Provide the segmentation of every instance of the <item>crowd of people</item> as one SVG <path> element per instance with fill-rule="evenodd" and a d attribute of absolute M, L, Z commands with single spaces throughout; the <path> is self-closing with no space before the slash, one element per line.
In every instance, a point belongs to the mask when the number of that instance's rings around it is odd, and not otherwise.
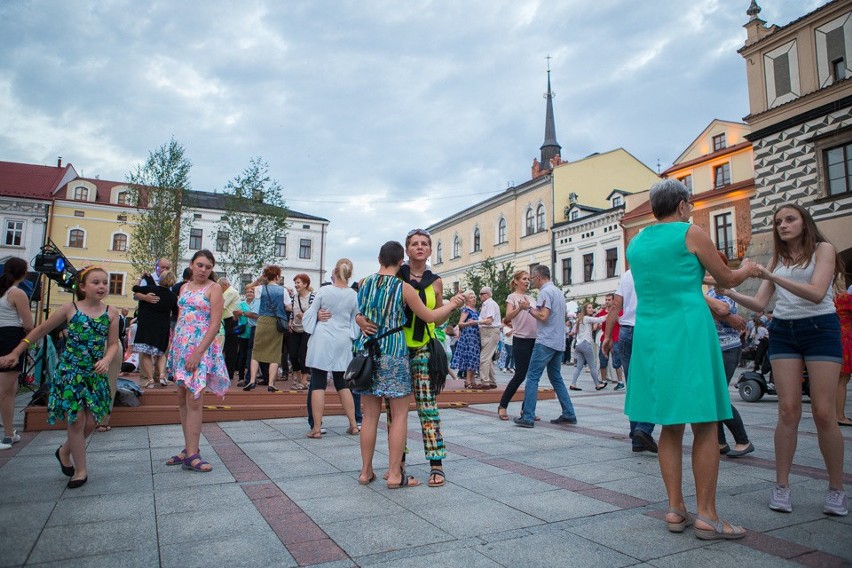
<path fill-rule="evenodd" d="M 599 311 L 590 302 L 569 315 L 563 292 L 552 283 L 549 268 L 540 265 L 513 273 L 504 307 L 496 302 L 490 287 L 447 295 L 440 277 L 428 268 L 433 245 L 428 231 L 413 229 L 402 244 L 393 240 L 380 247 L 377 272 L 350 286 L 354 267 L 348 259 L 337 260 L 329 284 L 315 291 L 307 274 L 296 274 L 289 289 L 278 266 L 267 266 L 242 297 L 226 278 L 216 278 L 214 254 L 204 249 L 194 254 L 179 283 L 165 258 L 132 289 L 139 306 L 133 325 L 127 325 L 125 314 L 103 303 L 108 289 L 107 272 L 93 265 L 78 273 L 74 301 L 54 311 L 45 322 L 34 328 L 26 296 L 17 287 L 27 270 L 21 258 L 8 261 L 0 283 L 0 409 L 4 427 L 1 449 L 16 443 L 10 408 L 23 353 L 52 329 L 67 325 L 67 340 L 49 393 L 48 420 L 67 422 L 67 439 L 54 453 L 71 489 L 87 482 L 85 441 L 98 424 L 104 425 L 112 405 L 111 378 L 124 349 L 137 357 L 141 382 L 148 388 L 175 383 L 185 446 L 165 463 L 198 473 L 212 470 L 199 451 L 204 391 L 223 397 L 234 381 L 247 392 L 262 384 L 277 393 L 276 380 L 292 382 L 291 390 L 305 390 L 310 439 L 323 439 L 326 389 L 331 378 L 348 422 L 346 434 L 359 437 L 362 461 L 358 481 L 365 486 L 375 480 L 374 460 L 380 414 L 387 411 L 388 464 L 384 479 L 390 489 L 413 487 L 422 483 L 406 471 L 407 412 L 412 394 L 419 418 L 430 487 L 444 486 L 446 450 L 431 369 L 436 343 L 447 354 L 451 370 L 470 389 L 496 389 L 495 367 L 513 373 L 496 410 L 499 420 L 509 420 L 508 403 L 526 381 L 523 402 L 514 425 L 535 428 L 538 385 L 545 370 L 561 409 L 553 424 L 572 425 L 579 421 L 568 391 L 582 390 L 577 381 L 587 365 L 597 391 L 614 382 L 616 391 L 626 391 L 625 408 L 633 451 L 657 453 L 667 496 L 666 528 L 678 534 L 691 526 L 698 539 L 741 539 L 747 531 L 720 518 L 715 502 L 720 455 L 738 459 L 755 451 L 728 388 L 745 353 L 751 353 L 756 369 L 768 359 L 778 395 L 778 421 L 775 437 L 776 479 L 768 505 L 773 511 L 792 512 L 791 470 L 802 409 L 802 374 L 808 371 L 811 408 L 828 477 L 823 513 L 843 516 L 849 511 L 842 477 L 844 445 L 839 427 L 852 425 L 845 413 L 846 391 L 852 365 L 852 291 L 837 287 L 843 270 L 833 247 L 821 234 L 807 210 L 795 204 L 783 204 L 775 211 L 774 253 L 767 267 L 746 259 L 733 269 L 703 230 L 689 223 L 692 208 L 688 191 L 680 182 L 665 179 L 649 191 L 656 223 L 639 232 L 626 250 L 630 267 Z M 378 352 L 370 387 L 350 388 L 343 377 L 355 353 Z M 683 440 L 687 423 L 693 432 L 692 471 L 696 488 L 697 512 L 688 513 L 683 496 Z M 735 289 L 749 278 L 761 280 L 756 295 L 748 296 Z M 572 381 L 566 386 L 560 368 L 571 360 L 571 346 L 576 360 Z M 460 310 L 456 326 L 446 323 L 455 310 Z M 746 321 L 739 307 L 757 314 Z M 128 343 L 119 327 L 128 327 Z M 774 311 L 765 312 L 775 296 Z"/>

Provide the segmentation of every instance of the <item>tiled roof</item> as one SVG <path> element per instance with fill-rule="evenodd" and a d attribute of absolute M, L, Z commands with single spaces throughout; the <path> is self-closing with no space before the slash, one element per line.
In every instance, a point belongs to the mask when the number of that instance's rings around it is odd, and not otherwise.
<path fill-rule="evenodd" d="M 734 153 L 742 149 L 753 146 L 751 142 L 745 141 L 696 158 L 685 162 L 675 164 L 661 173 L 661 177 L 667 177 L 673 172 L 683 170 L 695 165 L 704 163 L 723 156 Z"/>
<path fill-rule="evenodd" d="M 15 197 L 22 197 L 49 200 L 53 197 L 52 193 L 68 170 L 74 167 L 69 164 L 63 167 L 37 165 L 0 161 L 0 196 Z"/>
<path fill-rule="evenodd" d="M 716 188 L 697 194 L 693 195 L 690 201 L 694 203 L 699 200 L 713 197 L 717 195 L 722 195 L 729 192 L 749 187 L 754 185 L 754 178 L 745 180 L 724 186 L 721 188 Z M 639 218 L 652 213 L 650 200 L 643 202 L 643 203 L 634 209 L 626 213 L 622 219 L 622 223 L 628 221 Z"/>

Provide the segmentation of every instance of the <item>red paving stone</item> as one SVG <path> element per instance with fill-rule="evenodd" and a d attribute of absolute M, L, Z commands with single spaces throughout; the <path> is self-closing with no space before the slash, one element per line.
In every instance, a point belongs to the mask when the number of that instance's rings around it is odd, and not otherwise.
<path fill-rule="evenodd" d="M 276 485 L 266 475 L 217 424 L 203 424 L 203 433 L 225 466 L 239 483 L 259 482 L 240 486 L 280 540 L 300 566 L 350 559 L 348 555 L 305 513 Z"/>

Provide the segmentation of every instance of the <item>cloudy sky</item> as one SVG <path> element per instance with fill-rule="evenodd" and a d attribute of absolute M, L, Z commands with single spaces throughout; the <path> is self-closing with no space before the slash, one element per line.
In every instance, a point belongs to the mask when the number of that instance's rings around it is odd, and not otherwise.
<path fill-rule="evenodd" d="M 547 55 L 551 57 L 557 136 L 567 161 L 622 146 L 653 169 L 665 169 L 713 118 L 739 120 L 748 113 L 744 60 L 735 51 L 744 44 L 747 0 L 436 0 L 266 1 L 4 0 L 0 12 L 0 160 L 53 165 L 59 155 L 85 176 L 120 180 L 151 151 L 174 136 L 185 147 L 193 165 L 191 179 L 194 190 L 219 191 L 259 155 L 284 188 L 288 207 L 330 219 L 327 269 L 342 255 L 354 260 L 356 276 L 373 272 L 379 245 L 389 239 L 402 240 L 410 228 L 423 227 L 527 179 L 543 140 Z M 764 21 L 781 26 L 823 4 L 827 0 L 759 0 Z"/>

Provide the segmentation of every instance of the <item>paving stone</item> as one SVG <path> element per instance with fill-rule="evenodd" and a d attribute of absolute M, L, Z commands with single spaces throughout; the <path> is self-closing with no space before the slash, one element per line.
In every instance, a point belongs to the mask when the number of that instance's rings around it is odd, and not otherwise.
<path fill-rule="evenodd" d="M 409 512 L 372 518 L 369 527 L 350 521 L 327 523 L 323 526 L 326 533 L 345 551 L 353 557 L 447 541 L 452 541 L 453 537 L 436 526 Z"/>
<path fill-rule="evenodd" d="M 419 554 L 404 559 L 404 565 L 408 568 L 433 568 L 437 566 L 449 568 L 454 567 L 479 568 L 498 568 L 506 565 L 492 560 L 473 547 L 454 550 L 438 552 L 430 554 Z M 401 565 L 401 559 L 397 558 L 383 562 L 364 562 L 363 558 L 359 558 L 360 565 L 378 568 L 395 568 Z"/>
<path fill-rule="evenodd" d="M 226 566 L 230 568 L 247 568 L 260 566 L 293 567 L 298 565 L 287 549 L 270 530 L 263 534 L 243 534 L 222 538 L 211 538 L 195 542 L 184 542 L 161 546 L 162 568 L 207 568 L 211 566 Z"/>
<path fill-rule="evenodd" d="M 371 517 L 380 516 L 384 514 L 390 515 L 402 513 L 406 510 L 376 492 L 357 492 L 353 490 L 346 494 L 308 499 L 295 500 L 296 504 L 317 523 L 321 524 L 333 521 L 364 519 L 363 523 L 367 524 L 371 522 Z"/>
<path fill-rule="evenodd" d="M 651 561 L 650 565 L 660 568 L 681 568 L 685 566 L 712 566 L 716 568 L 741 568 L 745 566 L 752 568 L 771 568 L 798 567 L 802 565 L 795 562 L 785 560 L 773 555 L 754 550 L 733 541 L 727 542 L 718 542 L 698 548 Z"/>
<path fill-rule="evenodd" d="M 136 550 L 145 548 L 145 543 L 156 543 L 156 530 L 153 517 L 149 519 L 120 519 L 110 521 L 108 525 L 99 522 L 67 524 L 45 528 L 35 546 L 29 559 L 31 563 L 77 559 L 92 556 L 121 553 L 129 558 L 134 556 Z"/>
<path fill-rule="evenodd" d="M 4 551 L 0 555 L 0 566 L 18 566 L 23 565 L 36 542 L 55 506 L 54 501 L 43 501 L 41 502 L 31 502 L 27 504 L 26 514 L 22 514 L 18 508 L 10 506 L 0 507 L 0 547 Z M 9 488 L 3 486 L 4 492 Z"/>
<path fill-rule="evenodd" d="M 133 549 L 123 549 L 118 551 L 75 558 L 67 558 L 60 560 L 41 563 L 29 563 L 26 565 L 41 568 L 114 568 L 118 566 L 122 568 L 149 568 L 153 566 L 159 566 L 159 552 L 155 540 L 144 546 Z"/>
<path fill-rule="evenodd" d="M 847 562 L 852 563 L 852 543 L 850 525 L 824 516 L 821 519 L 767 532 L 769 535 L 791 541 L 806 547 L 829 553 L 842 559 Z"/>
<path fill-rule="evenodd" d="M 476 547 L 477 551 L 503 566 L 515 566 L 552 568 L 556 558 L 559 567 L 573 567 L 586 568 L 590 566 L 599 566 L 616 567 L 632 565 L 636 563 L 635 559 L 615 551 L 601 544 L 589 541 L 574 535 L 565 533 L 555 536 L 551 535 L 531 535 L 516 539 L 493 542 Z"/>
<path fill-rule="evenodd" d="M 166 515 L 191 511 L 209 511 L 211 502 L 215 502 L 217 507 L 225 510 L 237 507 L 245 507 L 249 505 L 249 499 L 241 488 L 233 483 L 211 485 L 201 485 L 160 489 L 155 492 L 156 511 L 158 516 Z"/>
<path fill-rule="evenodd" d="M 445 505 L 426 508 L 414 512 L 441 529 L 457 538 L 467 537 L 494 532 L 526 527 L 541 524 L 543 521 L 513 508 L 486 498 L 476 501 L 467 501 L 453 505 Z"/>
<path fill-rule="evenodd" d="M 555 522 L 571 518 L 591 516 L 619 509 L 611 504 L 566 490 L 557 489 L 551 491 L 518 495 L 508 493 L 496 499 L 515 509 L 547 522 Z"/>
<path fill-rule="evenodd" d="M 209 506 L 205 509 L 193 510 L 157 516 L 157 527 L 160 545 L 191 543 L 209 540 L 214 541 L 231 537 L 238 531 L 246 535 L 254 533 L 271 532 L 269 527 L 255 507 L 246 498 L 246 504 L 242 506 L 232 506 L 226 509 L 213 509 Z"/>
<path fill-rule="evenodd" d="M 69 525 L 82 520 L 88 523 L 101 522 L 110 522 L 121 519 L 154 519 L 154 498 L 149 490 L 134 492 L 125 492 L 113 494 L 100 494 L 76 496 L 72 498 L 67 496 L 73 493 L 70 489 L 57 503 L 48 521 L 47 526 Z"/>

